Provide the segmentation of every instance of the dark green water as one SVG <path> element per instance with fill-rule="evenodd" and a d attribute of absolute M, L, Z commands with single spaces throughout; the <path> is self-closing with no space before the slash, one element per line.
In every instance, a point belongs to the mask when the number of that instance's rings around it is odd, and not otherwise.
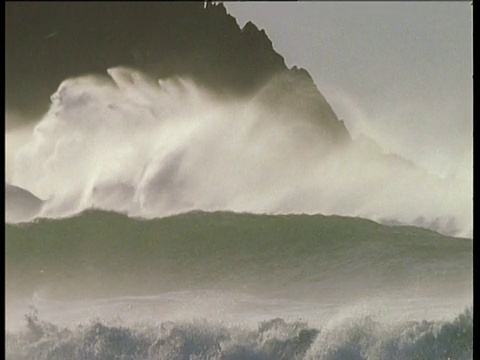
<path fill-rule="evenodd" d="M 449 290 L 453 286 L 468 293 L 472 279 L 472 241 L 444 236 L 431 231 L 412 227 L 388 227 L 365 219 L 315 215 L 289 215 L 277 216 L 222 213 L 191 213 L 162 219 L 140 220 L 113 213 L 90 211 L 73 218 L 58 220 L 41 220 L 32 224 L 6 225 L 6 274 L 8 294 L 27 294 L 42 286 L 48 286 L 51 292 L 59 296 L 142 294 L 168 290 L 181 290 L 195 288 L 245 288 L 268 292 L 289 292 L 293 289 L 309 288 L 308 295 L 315 295 L 323 288 L 348 288 L 354 293 L 374 289 L 391 289 L 414 285 L 436 292 Z"/>

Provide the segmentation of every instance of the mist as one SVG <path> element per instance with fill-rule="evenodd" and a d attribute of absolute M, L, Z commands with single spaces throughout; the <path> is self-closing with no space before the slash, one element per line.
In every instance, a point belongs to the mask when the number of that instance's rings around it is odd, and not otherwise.
<path fill-rule="evenodd" d="M 330 136 L 326 121 L 307 118 L 296 103 L 282 104 L 282 112 L 268 91 L 276 84 L 274 77 L 250 97 L 221 99 L 187 78 L 154 79 L 134 69 L 110 68 L 105 76 L 91 75 L 66 79 L 52 96 L 50 109 L 39 121 L 30 137 L 24 136 L 25 145 L 15 152 L 14 171 L 10 174 L 11 184 L 27 190 L 45 202 L 37 217 L 58 217 L 71 216 L 89 208 L 117 211 L 136 217 L 154 218 L 195 210 L 281 214 L 286 213 L 316 213 L 366 217 L 377 221 L 426 226 L 445 233 L 461 236 L 472 236 L 472 187 L 467 178 L 439 178 L 396 156 L 388 155 L 373 141 L 363 138 L 339 144 Z"/>
<path fill-rule="evenodd" d="M 229 2 L 225 5 L 241 24 L 252 21 L 268 33 L 277 51 L 283 55 L 288 66 L 295 65 L 306 68 L 339 117 L 343 119 L 352 137 L 362 133 L 378 142 L 385 151 L 401 155 L 432 173 L 442 177 L 468 177 L 472 182 L 473 116 L 473 80 L 472 3 L 466 2 L 303 2 L 255 2 L 249 3 Z"/>
<path fill-rule="evenodd" d="M 14 165 L 15 156 L 19 148 L 21 148 L 24 144 L 28 142 L 33 132 L 33 130 L 37 123 L 33 121 L 25 120 L 25 118 L 11 111 L 7 110 L 5 114 L 5 178 L 6 182 L 11 182 Z"/>

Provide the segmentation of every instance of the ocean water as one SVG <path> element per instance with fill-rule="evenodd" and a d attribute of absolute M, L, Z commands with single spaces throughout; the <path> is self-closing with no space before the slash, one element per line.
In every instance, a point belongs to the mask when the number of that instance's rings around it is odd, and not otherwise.
<path fill-rule="evenodd" d="M 7 358 L 16 359 L 472 359 L 472 310 L 466 310 L 451 322 L 407 322 L 393 326 L 381 325 L 368 317 L 333 328 L 319 329 L 309 327 L 305 322 L 287 322 L 280 318 L 261 322 L 255 329 L 247 329 L 243 327 L 220 325 L 206 321 L 176 322 L 167 322 L 152 326 L 140 325 L 133 327 L 107 325 L 99 321 L 72 329 L 59 328 L 49 323 L 42 322 L 34 315 L 28 317 L 28 330 L 17 336 L 7 335 Z"/>
<path fill-rule="evenodd" d="M 473 304 L 471 184 L 465 179 L 436 177 L 397 157 L 385 154 L 372 144 L 358 142 L 336 143 L 326 130 L 330 120 L 323 122 L 300 116 L 294 108 L 277 109 L 268 104 L 280 80 L 275 80 L 249 99 L 219 101 L 193 82 L 179 78 L 156 82 L 133 70 L 118 68 L 109 70 L 110 79 L 89 76 L 65 80 L 53 96 L 51 106 L 16 155 L 12 184 L 6 184 L 6 342 L 8 359 L 472 359 Z"/>
<path fill-rule="evenodd" d="M 158 219 L 135 219 L 116 213 L 92 210 L 70 218 L 58 219 L 41 219 L 31 223 L 7 224 L 6 260 L 7 330 L 7 359 L 471 359 L 473 350 L 472 265 L 472 240 L 448 237 L 429 230 L 408 226 L 386 226 L 361 218 L 315 215 L 259 215 L 224 212 L 194 212 Z"/>
<path fill-rule="evenodd" d="M 373 139 L 352 138 L 305 69 L 287 68 L 265 33 L 249 23 L 242 30 L 222 5 L 157 3 L 142 4 L 8 5 L 8 84 L 6 123 L 21 126 L 7 133 L 9 173 L 6 188 L 6 359 L 19 359 L 125 359 L 225 359 L 381 359 L 473 359 L 473 185 L 470 169 L 443 179 L 394 154 L 386 154 Z M 52 91 L 49 107 L 25 127 L 22 112 L 31 116 L 48 104 L 47 91 Z"/>

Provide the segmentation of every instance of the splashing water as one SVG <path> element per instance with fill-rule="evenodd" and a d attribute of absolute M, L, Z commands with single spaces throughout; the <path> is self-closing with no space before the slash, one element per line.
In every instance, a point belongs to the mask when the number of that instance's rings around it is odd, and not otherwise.
<path fill-rule="evenodd" d="M 329 132 L 327 118 L 313 120 L 297 110 L 302 106 L 282 97 L 282 104 L 271 100 L 273 81 L 248 99 L 219 99 L 187 79 L 177 78 L 155 81 L 137 71 L 124 68 L 108 69 L 109 77 L 87 76 L 65 80 L 53 96 L 51 108 L 36 127 L 31 139 L 17 154 L 12 183 L 31 192 L 41 199 L 48 199 L 37 216 L 48 217 L 70 216 L 91 207 L 127 213 L 132 216 L 152 218 L 193 210 L 227 210 L 256 213 L 317 213 L 367 217 L 371 219 L 423 225 L 453 235 L 472 236 L 471 184 L 458 179 L 439 179 L 392 155 L 386 155 L 374 146 L 358 141 L 337 145 Z"/>

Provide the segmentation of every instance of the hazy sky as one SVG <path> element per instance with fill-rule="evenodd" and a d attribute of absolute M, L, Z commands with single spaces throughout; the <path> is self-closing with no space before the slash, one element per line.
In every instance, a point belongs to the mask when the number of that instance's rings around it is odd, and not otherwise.
<path fill-rule="evenodd" d="M 473 118 L 473 86 L 472 8 L 470 2 L 251 2 L 226 2 L 226 7 L 242 26 L 249 20 L 267 32 L 276 50 L 284 56 L 288 66 L 296 65 L 307 69 L 339 117 L 344 119 L 354 138 L 360 131 L 377 140 L 386 151 L 394 152 L 413 160 L 434 172 L 443 175 L 471 171 Z"/>

